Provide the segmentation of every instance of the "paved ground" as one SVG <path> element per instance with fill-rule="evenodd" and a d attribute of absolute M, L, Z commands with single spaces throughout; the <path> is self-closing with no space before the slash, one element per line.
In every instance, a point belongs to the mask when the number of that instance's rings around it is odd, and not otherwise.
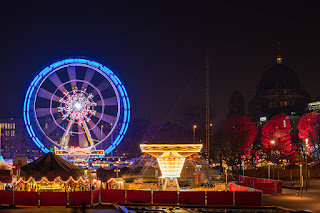
<path fill-rule="evenodd" d="M 263 205 L 267 205 L 280 206 L 296 210 L 309 210 L 315 212 L 320 213 L 320 179 L 312 179 L 310 185 L 310 189 L 307 191 L 302 191 L 302 197 L 298 197 L 299 187 L 299 180 L 297 179 L 298 180 L 293 180 L 283 181 L 283 185 L 291 187 L 296 189 L 289 189 L 283 188 L 283 192 L 282 195 L 264 195 L 263 200 Z"/>

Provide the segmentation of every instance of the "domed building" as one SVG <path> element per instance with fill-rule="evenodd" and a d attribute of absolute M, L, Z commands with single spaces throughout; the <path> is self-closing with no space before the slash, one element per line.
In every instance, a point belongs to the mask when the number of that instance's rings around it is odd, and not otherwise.
<path fill-rule="evenodd" d="M 264 73 L 257 88 L 256 92 L 252 100 L 248 104 L 248 114 L 252 119 L 254 121 L 263 121 L 268 120 L 275 115 L 283 112 L 289 115 L 302 115 L 310 100 L 309 94 L 305 91 L 301 82 L 295 71 L 283 63 L 283 59 L 278 52 L 277 58 L 277 63 L 272 67 Z"/>

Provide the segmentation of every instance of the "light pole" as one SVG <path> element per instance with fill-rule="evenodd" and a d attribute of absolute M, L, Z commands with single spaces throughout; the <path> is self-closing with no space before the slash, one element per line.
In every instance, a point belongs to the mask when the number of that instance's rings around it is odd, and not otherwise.
<path fill-rule="evenodd" d="M 196 140 L 196 136 L 195 135 L 197 126 L 195 124 L 193 127 L 193 140 L 194 144 Z"/>
<path fill-rule="evenodd" d="M 113 130 L 111 133 L 110 144 L 114 143 L 113 142 Z M 111 152 L 111 157 L 113 157 L 113 149 Z M 112 122 L 110 125 L 111 131 L 112 129 Z"/>
<path fill-rule="evenodd" d="M 302 192 L 303 180 L 302 167 L 302 163 L 300 163 L 299 167 L 300 165 L 300 197 L 302 197 Z"/>
<path fill-rule="evenodd" d="M 308 138 L 305 140 L 306 144 L 305 149 L 306 163 L 306 182 L 305 180 L 306 184 L 306 190 L 307 192 L 308 184 L 308 164 L 307 160 L 308 154 L 308 150 L 309 146 L 308 142 Z"/>
<path fill-rule="evenodd" d="M 270 160 L 272 163 L 272 157 L 273 153 L 272 153 L 275 142 L 274 140 L 271 140 L 270 143 L 272 147 L 270 156 Z M 270 175 L 271 177 L 270 172 L 271 174 L 270 169 L 270 163 L 268 163 L 268 179 L 271 179 Z"/>
<path fill-rule="evenodd" d="M 103 127 L 105 126 L 101 125 L 101 133 L 100 137 L 101 135 L 100 140 L 102 140 Z M 102 142 L 100 145 L 100 149 L 102 149 Z"/>

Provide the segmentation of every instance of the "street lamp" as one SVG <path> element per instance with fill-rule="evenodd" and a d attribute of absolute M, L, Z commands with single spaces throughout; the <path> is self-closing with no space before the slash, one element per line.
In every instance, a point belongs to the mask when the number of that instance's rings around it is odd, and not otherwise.
<path fill-rule="evenodd" d="M 275 144 L 275 140 L 271 140 L 270 143 L 272 145 L 271 156 L 270 155 L 271 159 L 270 159 L 272 162 L 272 156 L 273 158 L 272 154 L 273 155 L 272 151 L 273 153 L 273 148 Z M 270 163 L 268 163 L 268 179 L 272 178 L 271 177 L 270 164 Z"/>
<path fill-rule="evenodd" d="M 193 127 L 193 141 L 195 144 L 196 139 L 195 135 L 197 126 L 195 124 Z"/>
<path fill-rule="evenodd" d="M 102 140 L 103 127 L 105 126 L 101 125 L 101 132 L 100 137 L 101 135 L 100 140 Z M 100 145 L 100 149 L 102 149 L 102 142 Z"/>
<path fill-rule="evenodd" d="M 308 139 L 307 137 L 305 141 L 306 143 L 305 149 L 306 163 L 306 190 L 307 192 L 308 184 L 308 166 L 307 168 L 308 164 L 307 160 L 308 154 L 309 144 L 308 143 Z"/>

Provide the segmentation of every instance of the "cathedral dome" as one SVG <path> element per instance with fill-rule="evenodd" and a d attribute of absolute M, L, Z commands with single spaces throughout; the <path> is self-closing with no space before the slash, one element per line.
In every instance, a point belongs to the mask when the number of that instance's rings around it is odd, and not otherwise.
<path fill-rule="evenodd" d="M 299 77 L 297 75 L 292 69 L 285 65 L 281 63 L 278 63 L 272 67 L 264 73 L 259 84 L 259 92 L 261 92 L 267 90 L 302 90 L 302 88 Z"/>

